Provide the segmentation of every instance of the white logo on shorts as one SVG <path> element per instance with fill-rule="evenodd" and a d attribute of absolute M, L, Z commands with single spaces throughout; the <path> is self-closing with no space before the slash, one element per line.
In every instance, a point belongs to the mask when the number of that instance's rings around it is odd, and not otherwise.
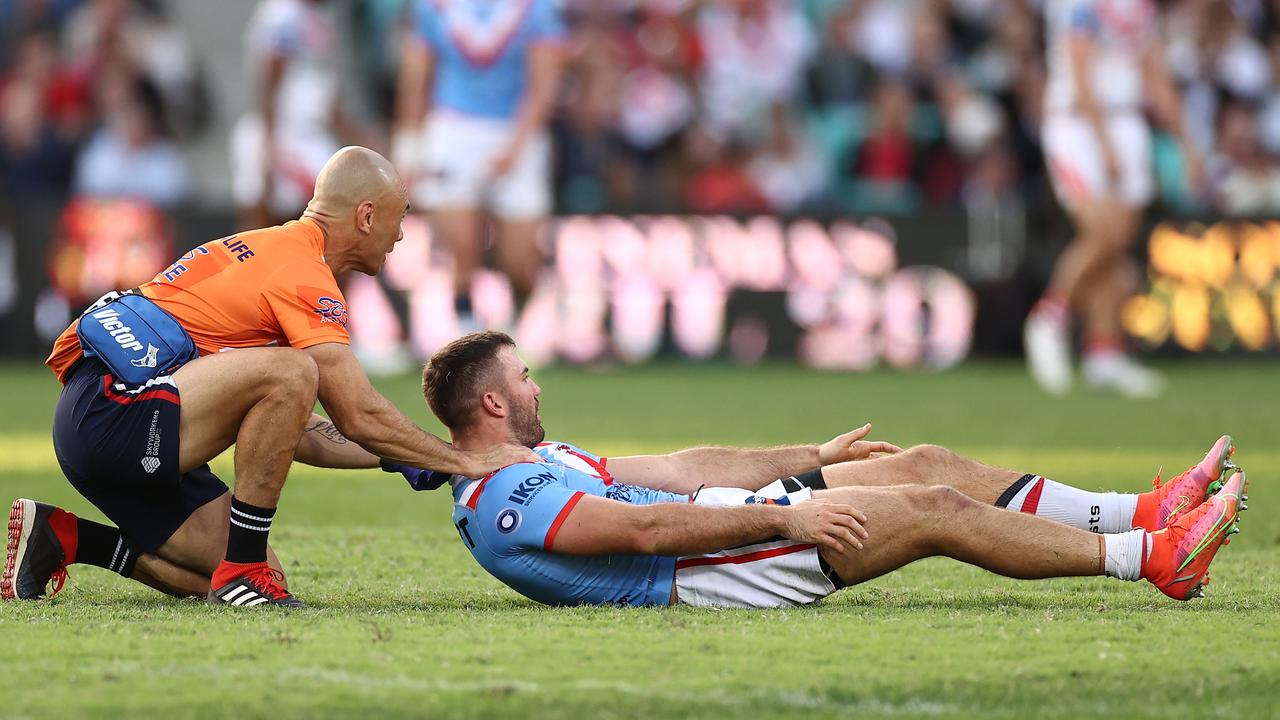
<path fill-rule="evenodd" d="M 161 463 L 160 458 L 149 456 L 141 459 L 141 464 L 146 473 L 151 474 L 155 472 L 159 467 Z"/>
<path fill-rule="evenodd" d="M 155 368 L 157 364 L 157 358 L 158 348 L 148 343 L 146 355 L 143 358 L 133 359 L 129 362 L 135 367 Z"/>
<path fill-rule="evenodd" d="M 521 514 L 516 510 L 508 507 L 498 514 L 496 521 L 497 529 L 502 533 L 507 534 L 513 532 L 518 529 L 521 523 Z"/>

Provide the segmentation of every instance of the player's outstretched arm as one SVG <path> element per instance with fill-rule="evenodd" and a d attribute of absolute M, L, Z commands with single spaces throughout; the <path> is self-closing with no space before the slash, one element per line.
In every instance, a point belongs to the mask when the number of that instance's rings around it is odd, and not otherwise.
<path fill-rule="evenodd" d="M 340 433 L 374 455 L 407 465 L 476 477 L 482 476 L 501 467 L 518 462 L 537 462 L 541 459 L 527 448 L 509 444 L 472 452 L 461 451 L 419 427 L 374 389 L 349 347 L 340 343 L 323 343 L 305 349 L 315 360 L 319 369 L 318 398 Z"/>
<path fill-rule="evenodd" d="M 765 505 L 746 505 L 739 507 L 711 507 L 679 503 L 662 503 L 639 506 L 583 494 L 571 508 L 547 548 L 553 552 L 576 555 L 638 554 L 676 556 L 716 552 L 731 547 L 760 542 L 780 535 L 799 542 L 810 542 L 841 552 L 861 548 L 867 533 L 863 527 L 865 516 L 853 506 L 810 500 L 793 506 Z"/>
<path fill-rule="evenodd" d="M 610 458 L 608 468 L 615 479 L 624 483 L 684 494 L 694 493 L 699 487 L 735 487 L 755 491 L 779 478 L 793 476 L 819 467 L 868 458 L 878 453 L 898 453 L 902 449 L 888 442 L 862 440 L 872 431 L 869 422 L 820 445 L 795 446 L 757 449 L 711 447 L 689 449 L 665 455 L 637 456 Z"/>

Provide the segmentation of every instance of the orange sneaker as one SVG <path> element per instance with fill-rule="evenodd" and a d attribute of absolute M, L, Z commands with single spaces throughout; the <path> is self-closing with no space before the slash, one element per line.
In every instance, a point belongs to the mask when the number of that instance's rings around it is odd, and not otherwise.
<path fill-rule="evenodd" d="M 1235 451 L 1230 435 L 1224 435 L 1219 438 L 1201 461 L 1181 474 L 1162 483 L 1159 474 L 1152 482 L 1154 489 L 1139 496 L 1132 523 L 1133 527 L 1155 532 L 1176 523 L 1182 515 L 1195 509 L 1221 487 L 1221 477 L 1226 470 L 1236 468 L 1230 460 Z"/>
<path fill-rule="evenodd" d="M 1143 564 L 1142 576 L 1169 597 L 1180 600 L 1203 597 L 1203 586 L 1208 584 L 1208 568 L 1218 549 L 1229 541 L 1229 536 L 1239 532 L 1238 523 L 1239 513 L 1247 508 L 1247 478 L 1243 472 L 1235 472 L 1215 494 L 1193 511 L 1183 514 L 1177 522 L 1149 536 L 1153 546 Z"/>

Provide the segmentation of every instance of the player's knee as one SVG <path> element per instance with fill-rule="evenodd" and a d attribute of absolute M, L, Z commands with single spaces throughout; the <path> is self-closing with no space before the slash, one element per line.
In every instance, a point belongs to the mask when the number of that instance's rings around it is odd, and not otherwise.
<path fill-rule="evenodd" d="M 913 457 L 916 462 L 933 467 L 947 466 L 956 462 L 959 456 L 952 451 L 939 445 L 925 444 L 911 447 L 907 452 Z"/>
<path fill-rule="evenodd" d="M 916 509 L 926 514 L 938 516 L 953 516 L 962 512 L 976 502 L 951 486 L 938 485 L 919 488 L 915 488 L 911 498 L 912 502 Z"/>

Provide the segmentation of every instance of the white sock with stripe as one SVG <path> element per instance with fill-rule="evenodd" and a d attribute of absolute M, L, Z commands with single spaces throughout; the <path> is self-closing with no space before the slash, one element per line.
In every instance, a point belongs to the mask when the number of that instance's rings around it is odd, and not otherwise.
<path fill-rule="evenodd" d="M 1113 492 L 1102 493 L 1086 491 L 1059 483 L 1042 476 L 1027 474 L 1010 486 L 996 502 L 997 506 L 1054 520 L 1078 528 L 1100 533 L 1121 533 L 1133 529 L 1132 522 L 1139 495 Z"/>
<path fill-rule="evenodd" d="M 1140 580 L 1143 563 L 1152 551 L 1152 544 L 1147 531 L 1140 529 L 1118 533 L 1111 533 L 1102 535 L 1105 547 L 1104 571 L 1106 576 L 1128 581 Z"/>

